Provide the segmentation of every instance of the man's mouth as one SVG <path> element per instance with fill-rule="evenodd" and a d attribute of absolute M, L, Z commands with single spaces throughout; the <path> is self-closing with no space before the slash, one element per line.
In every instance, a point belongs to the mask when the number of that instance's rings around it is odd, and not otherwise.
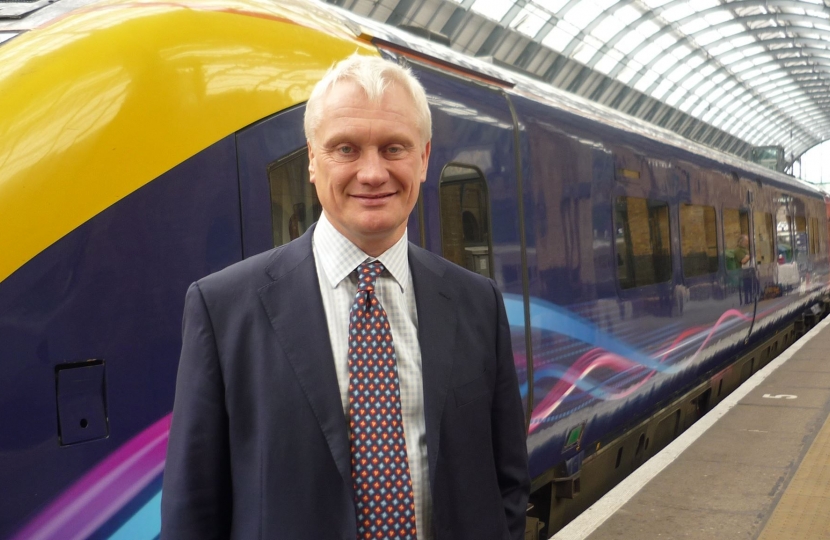
<path fill-rule="evenodd" d="M 355 197 L 365 199 L 371 199 L 369 200 L 388 198 L 386 197 L 391 197 L 395 193 L 379 193 L 377 194 L 358 194 L 353 196 Z"/>

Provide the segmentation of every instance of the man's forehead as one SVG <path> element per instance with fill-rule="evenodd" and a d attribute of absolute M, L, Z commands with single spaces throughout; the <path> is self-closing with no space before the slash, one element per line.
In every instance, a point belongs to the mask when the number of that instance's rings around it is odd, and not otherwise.
<path fill-rule="evenodd" d="M 394 81 L 388 81 L 383 88 L 383 92 L 378 94 L 375 98 L 371 98 L 367 92 L 360 84 L 355 81 L 349 79 L 338 81 L 333 83 L 324 96 L 323 103 L 324 107 L 330 105 L 336 101 L 348 101 L 362 104 L 363 106 L 368 105 L 372 108 L 376 107 L 383 103 L 390 103 L 398 104 L 403 102 L 408 109 L 410 105 L 414 107 L 414 100 L 402 86 Z"/>

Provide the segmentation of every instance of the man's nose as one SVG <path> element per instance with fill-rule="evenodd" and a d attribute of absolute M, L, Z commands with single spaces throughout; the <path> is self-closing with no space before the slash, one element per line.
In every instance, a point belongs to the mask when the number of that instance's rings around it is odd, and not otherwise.
<path fill-rule="evenodd" d="M 365 183 L 374 184 L 380 184 L 388 180 L 389 176 L 385 161 L 383 157 L 378 149 L 370 149 L 363 152 L 361 159 L 360 167 L 358 173 L 358 180 Z"/>

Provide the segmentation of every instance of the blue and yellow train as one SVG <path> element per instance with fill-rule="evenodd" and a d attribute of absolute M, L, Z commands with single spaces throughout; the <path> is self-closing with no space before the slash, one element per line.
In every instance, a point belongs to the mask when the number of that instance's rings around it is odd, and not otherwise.
<path fill-rule="evenodd" d="M 317 219 L 321 209 L 308 179 L 302 116 L 311 89 L 331 64 L 354 53 L 381 55 L 410 65 L 427 90 L 434 119 L 433 153 L 428 178 L 408 227 L 409 240 L 495 280 L 505 296 L 527 421 L 534 509 L 550 534 L 664 445 L 793 339 L 805 312 L 817 312 L 828 287 L 827 219 L 822 195 L 780 174 L 770 172 L 444 47 L 321 4 L 289 0 L 122 0 L 99 2 L 59 0 L 32 15 L 38 22 L 21 31 L 6 20 L 0 27 L 0 143 L 0 500 L 0 537 L 16 539 L 154 539 L 159 533 L 159 499 L 180 342 L 180 324 L 186 286 L 207 274 L 297 237 Z"/>

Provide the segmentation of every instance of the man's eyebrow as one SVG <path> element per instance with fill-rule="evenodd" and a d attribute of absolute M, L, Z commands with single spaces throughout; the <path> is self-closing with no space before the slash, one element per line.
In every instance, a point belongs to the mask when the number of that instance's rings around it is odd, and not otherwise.
<path fill-rule="evenodd" d="M 402 131 L 392 131 L 379 137 L 381 145 L 397 144 L 401 144 L 405 146 L 417 146 L 417 141 L 414 137 Z M 346 132 L 334 132 L 320 142 L 323 147 L 332 147 L 344 143 L 353 143 L 358 137 L 354 137 L 352 133 Z"/>

